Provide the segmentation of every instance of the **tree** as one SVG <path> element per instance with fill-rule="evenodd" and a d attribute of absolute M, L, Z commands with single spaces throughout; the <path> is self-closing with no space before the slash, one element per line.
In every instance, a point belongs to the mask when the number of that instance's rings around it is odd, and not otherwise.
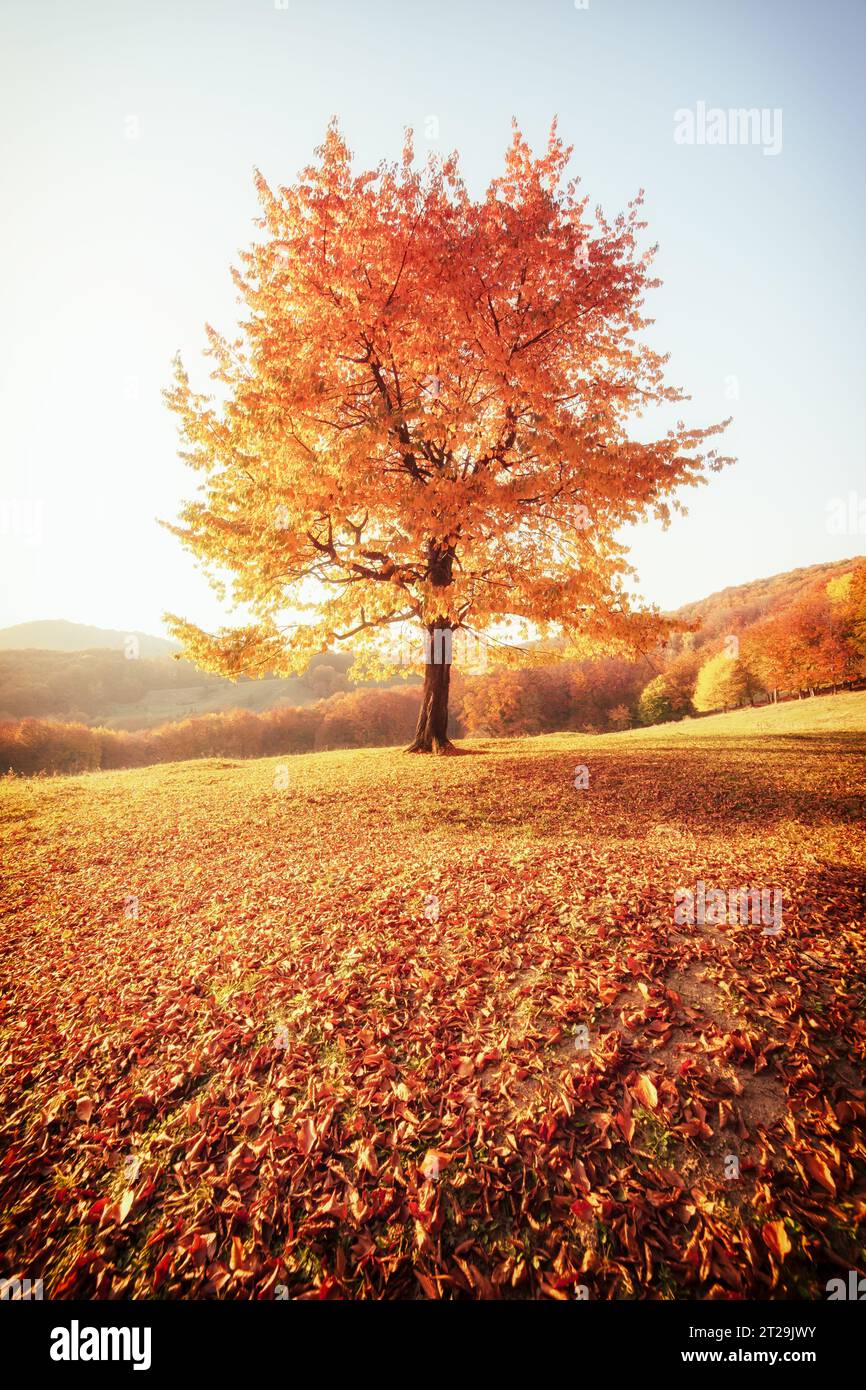
<path fill-rule="evenodd" d="M 607 727 L 611 710 L 624 704 L 631 710 L 635 708 L 643 680 L 643 663 L 614 656 L 581 662 L 571 681 L 571 714 L 566 727 L 595 730 Z"/>
<path fill-rule="evenodd" d="M 752 626 L 744 635 L 741 646 L 742 655 L 744 660 L 772 697 L 773 701 L 777 700 L 779 691 L 788 687 L 787 635 L 782 614 L 775 614 Z"/>
<path fill-rule="evenodd" d="M 701 663 L 701 657 L 698 652 L 687 650 L 676 656 L 665 671 L 666 690 L 674 718 L 679 719 L 693 712 L 692 700 L 698 673 Z"/>
<path fill-rule="evenodd" d="M 836 685 L 855 676 L 859 665 L 856 643 L 856 589 L 852 586 L 857 571 L 842 577 L 848 583 L 832 582 L 828 586 L 815 585 L 781 612 L 756 625 L 745 635 L 744 657 L 769 690 L 776 692 L 781 689 L 812 692 L 820 685 Z"/>
<path fill-rule="evenodd" d="M 628 706 L 623 703 L 612 708 L 608 714 L 608 722 L 612 729 L 619 731 L 629 728 L 632 722 L 632 715 Z"/>
<path fill-rule="evenodd" d="M 849 667 L 852 653 L 845 640 L 842 623 L 834 611 L 825 590 L 818 589 L 805 596 L 782 615 L 787 637 L 786 649 L 790 682 L 795 689 L 813 692 L 816 686 L 829 684 L 835 686 L 843 680 Z"/>
<path fill-rule="evenodd" d="M 648 725 L 680 719 L 693 711 L 692 697 L 701 657 L 693 651 L 686 651 L 677 655 L 663 672 L 650 681 L 641 694 L 638 706 L 638 717 L 641 724 Z"/>
<path fill-rule="evenodd" d="M 726 461 L 704 443 L 725 425 L 690 430 L 681 424 L 648 443 L 630 437 L 629 422 L 648 405 L 684 399 L 664 381 L 664 360 L 643 341 L 642 301 L 651 279 L 652 252 L 639 253 L 641 194 L 611 223 L 597 211 L 593 222 L 565 171 L 571 152 L 552 129 L 546 153 L 534 158 L 516 126 L 503 172 L 476 201 L 465 190 L 454 155 L 416 168 L 409 134 L 401 162 L 354 175 L 349 149 L 333 123 L 313 165 L 276 192 L 257 174 L 262 233 L 234 275 L 248 314 L 235 341 L 207 329 L 219 398 L 194 391 L 180 359 L 167 401 L 179 417 L 184 457 L 202 476 L 202 498 L 186 505 L 174 530 L 220 587 L 229 574 L 235 601 L 248 607 L 252 622 L 211 635 L 170 614 L 171 628 L 197 663 L 228 675 L 300 671 L 313 652 L 351 641 L 358 670 L 383 674 L 395 668 L 399 634 L 407 623 L 420 627 L 426 641 L 421 706 L 412 751 L 448 752 L 449 643 L 456 628 L 510 633 L 521 619 L 539 636 L 560 638 L 562 652 L 654 643 L 668 627 L 658 613 L 633 610 L 623 583 L 630 571 L 615 532 L 649 513 L 668 521 L 678 486 L 695 484 Z"/>
<path fill-rule="evenodd" d="M 866 668 L 866 561 L 859 561 L 853 570 L 828 584 L 826 592 L 832 606 L 833 617 L 848 652 L 846 676 L 849 680 L 863 673 Z"/>
<path fill-rule="evenodd" d="M 638 705 L 638 720 L 643 725 L 652 725 L 670 721 L 676 718 L 668 692 L 666 676 L 662 673 L 653 678 L 642 691 Z"/>
<path fill-rule="evenodd" d="M 759 684 L 743 660 L 729 656 L 727 652 L 722 651 L 704 661 L 698 673 L 693 699 L 695 710 L 702 712 L 736 707 L 752 699 L 759 689 Z"/>
<path fill-rule="evenodd" d="M 535 734 L 556 726 L 555 708 L 558 701 L 549 697 L 564 694 L 565 680 L 561 677 L 559 690 L 550 670 L 527 670 L 501 669 L 467 681 L 459 690 L 459 705 L 462 722 L 470 733 L 482 729 L 494 735 Z"/>

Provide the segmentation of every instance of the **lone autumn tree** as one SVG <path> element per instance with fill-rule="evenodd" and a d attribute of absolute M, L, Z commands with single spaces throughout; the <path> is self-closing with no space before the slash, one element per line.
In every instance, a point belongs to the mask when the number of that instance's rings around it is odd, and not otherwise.
<path fill-rule="evenodd" d="M 233 597 L 255 620 L 212 636 L 170 614 L 167 621 L 194 661 L 227 675 L 299 672 L 316 651 L 351 642 L 359 669 L 393 672 L 406 623 L 426 635 L 422 701 L 412 751 L 447 753 L 451 640 L 456 630 L 553 638 L 560 653 L 652 644 L 666 631 L 660 615 L 631 608 L 624 585 L 629 569 L 616 530 L 651 513 L 668 522 L 673 491 L 727 462 L 703 446 L 724 425 L 692 430 L 681 423 L 650 443 L 631 438 L 630 427 L 648 405 L 684 398 L 662 378 L 666 359 L 645 345 L 642 306 L 653 253 L 638 251 L 641 194 L 613 224 L 587 204 L 564 174 L 571 153 L 552 128 L 546 154 L 535 158 L 516 126 L 501 174 L 478 200 L 467 193 L 454 155 L 416 167 L 410 135 L 399 163 L 356 174 L 340 130 L 332 122 L 314 164 L 276 192 L 257 174 L 261 234 L 234 275 L 247 315 L 234 342 L 207 328 L 215 393 L 195 392 L 179 359 L 168 402 L 180 418 L 184 459 L 202 474 L 201 498 L 186 505 L 173 531 L 202 562 L 221 592 L 228 573 Z"/>

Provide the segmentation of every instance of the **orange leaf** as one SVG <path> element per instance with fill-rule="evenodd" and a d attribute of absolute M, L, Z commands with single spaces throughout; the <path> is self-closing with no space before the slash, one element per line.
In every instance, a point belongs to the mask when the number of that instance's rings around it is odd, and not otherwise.
<path fill-rule="evenodd" d="M 368 1171 L 372 1176 L 376 1176 L 378 1172 L 378 1164 L 373 1147 L 369 1142 L 362 1142 L 359 1148 L 358 1159 L 358 1165 L 359 1169 Z"/>
<path fill-rule="evenodd" d="M 432 1149 L 427 1151 L 421 1164 L 421 1172 L 426 1179 L 437 1178 L 441 1169 L 451 1161 L 451 1156 L 440 1151 Z"/>
<path fill-rule="evenodd" d="M 434 1248 L 427 1232 L 421 1222 L 415 1219 L 415 1242 L 418 1249 L 427 1252 L 431 1252 Z"/>
<path fill-rule="evenodd" d="M 814 1179 L 828 1190 L 832 1195 L 836 1196 L 836 1185 L 832 1175 L 825 1161 L 818 1154 L 811 1154 L 804 1159 L 804 1165 L 807 1171 Z"/>
<path fill-rule="evenodd" d="M 762 1238 L 765 1244 L 771 1252 L 781 1262 L 790 1251 L 792 1246 L 781 1220 L 765 1223 L 761 1229 Z"/>
<path fill-rule="evenodd" d="M 656 1087 L 650 1077 L 645 1073 L 641 1073 L 636 1084 L 632 1089 L 635 1097 L 651 1110 L 658 1107 L 658 1095 Z"/>
<path fill-rule="evenodd" d="M 298 1143 L 303 1153 L 307 1155 L 311 1152 L 315 1145 L 316 1141 L 316 1132 L 313 1123 L 308 1117 L 304 1122 L 298 1134 Z"/>
<path fill-rule="evenodd" d="M 635 1123 L 632 1115 L 627 1114 L 623 1111 L 616 1117 L 615 1124 L 622 1134 L 626 1142 L 630 1144 L 634 1135 L 635 1127 Z"/>

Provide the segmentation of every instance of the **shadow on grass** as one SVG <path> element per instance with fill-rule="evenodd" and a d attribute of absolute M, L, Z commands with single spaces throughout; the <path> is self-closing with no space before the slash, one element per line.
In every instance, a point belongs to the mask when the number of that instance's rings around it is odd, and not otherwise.
<path fill-rule="evenodd" d="M 721 745 L 720 740 L 645 748 L 603 746 L 594 751 L 591 740 L 578 752 L 545 751 L 540 757 L 517 749 L 503 757 L 500 748 L 466 750 L 489 757 L 483 773 L 464 784 L 450 786 L 431 820 L 429 806 L 413 807 L 409 819 L 420 813 L 429 830 L 437 824 L 480 831 L 485 825 L 492 835 L 527 834 L 532 838 L 636 839 L 665 828 L 682 833 L 719 834 L 764 830 L 771 834 L 783 823 L 799 823 L 807 827 L 858 825 L 866 821 L 866 761 L 863 737 L 806 735 L 792 739 Z M 576 788 L 574 774 L 578 763 L 588 768 L 588 787 Z"/>

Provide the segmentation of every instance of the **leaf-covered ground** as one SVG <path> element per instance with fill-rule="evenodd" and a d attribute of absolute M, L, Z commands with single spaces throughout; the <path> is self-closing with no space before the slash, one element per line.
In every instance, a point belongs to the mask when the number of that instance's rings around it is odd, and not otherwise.
<path fill-rule="evenodd" d="M 3 1075 L 0 1099 L 0 1274 L 43 1277 L 51 1297 L 824 1297 L 827 1278 L 864 1265 L 864 838 L 866 695 L 808 702 L 824 726 L 812 734 L 804 707 L 779 708 L 752 738 L 747 717 L 695 722 L 693 731 L 474 743 L 472 756 L 432 761 L 382 749 L 243 763 L 224 760 L 4 785 Z M 780 888 L 785 906 L 781 934 L 765 938 L 759 925 L 674 925 L 674 891 L 702 880 L 709 886 Z M 589 768 L 589 788 L 574 787 L 576 766 Z"/>

